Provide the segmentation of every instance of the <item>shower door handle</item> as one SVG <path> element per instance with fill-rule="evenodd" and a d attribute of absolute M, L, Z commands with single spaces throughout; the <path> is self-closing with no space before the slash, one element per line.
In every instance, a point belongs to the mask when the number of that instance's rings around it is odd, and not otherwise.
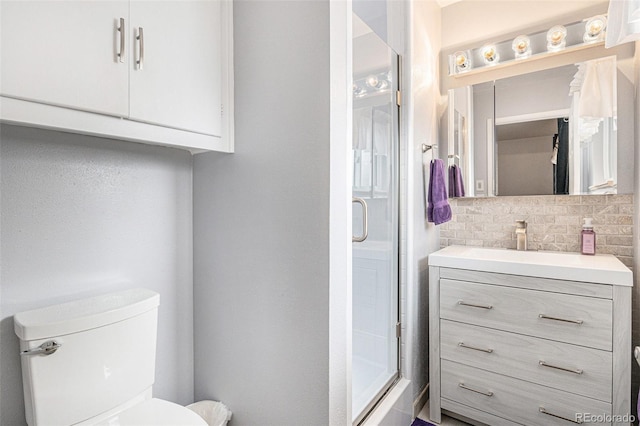
<path fill-rule="evenodd" d="M 362 242 L 366 240 L 368 236 L 368 210 L 366 202 L 362 198 L 356 197 L 352 197 L 352 203 L 358 203 L 362 206 L 363 216 L 363 231 L 362 235 L 358 237 L 352 235 L 352 242 Z"/>

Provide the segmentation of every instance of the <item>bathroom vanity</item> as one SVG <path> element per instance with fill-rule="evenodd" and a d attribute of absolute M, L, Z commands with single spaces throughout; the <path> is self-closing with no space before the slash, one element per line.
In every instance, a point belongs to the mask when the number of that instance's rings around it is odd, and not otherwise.
<path fill-rule="evenodd" d="M 576 253 L 532 252 L 459 246 L 449 246 L 429 256 L 430 341 L 429 360 L 430 382 L 430 418 L 440 423 L 442 410 L 486 424 L 565 425 L 573 423 L 588 423 L 589 416 L 601 416 L 598 424 L 622 424 L 631 412 L 631 292 L 633 284 L 631 271 L 612 255 L 585 256 Z"/>

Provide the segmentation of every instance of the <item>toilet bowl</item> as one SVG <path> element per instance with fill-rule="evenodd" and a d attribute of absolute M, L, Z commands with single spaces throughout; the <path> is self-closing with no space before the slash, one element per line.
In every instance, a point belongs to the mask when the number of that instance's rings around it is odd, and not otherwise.
<path fill-rule="evenodd" d="M 30 426 L 50 425 L 167 426 L 207 426 L 206 422 L 194 412 L 180 405 L 152 397 L 152 388 L 155 378 L 156 332 L 159 294 L 146 289 L 133 289 L 19 313 L 14 316 L 14 329 L 20 340 L 21 359 L 26 419 Z"/>

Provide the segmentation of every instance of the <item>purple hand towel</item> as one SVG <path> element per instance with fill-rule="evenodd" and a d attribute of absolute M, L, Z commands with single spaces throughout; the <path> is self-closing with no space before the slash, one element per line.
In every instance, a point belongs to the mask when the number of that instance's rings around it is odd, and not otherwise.
<path fill-rule="evenodd" d="M 438 225 L 451 220 L 452 214 L 450 206 L 447 200 L 447 192 L 445 182 L 444 162 L 440 159 L 435 159 L 431 161 L 430 170 L 430 178 L 428 184 L 428 194 L 427 217 L 428 221 Z"/>
<path fill-rule="evenodd" d="M 465 195 L 464 185 L 463 181 L 460 167 L 454 164 L 449 167 L 449 198 L 460 197 L 464 197 Z"/>

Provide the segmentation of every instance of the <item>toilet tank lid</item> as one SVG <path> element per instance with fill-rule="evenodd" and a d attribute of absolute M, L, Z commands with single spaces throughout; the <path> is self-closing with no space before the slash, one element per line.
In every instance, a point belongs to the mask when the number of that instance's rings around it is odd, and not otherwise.
<path fill-rule="evenodd" d="M 136 288 L 73 301 L 19 313 L 14 315 L 14 330 L 19 338 L 26 341 L 35 340 L 59 336 L 96 328 L 127 319 L 156 308 L 159 304 L 159 294 L 148 289 Z"/>

